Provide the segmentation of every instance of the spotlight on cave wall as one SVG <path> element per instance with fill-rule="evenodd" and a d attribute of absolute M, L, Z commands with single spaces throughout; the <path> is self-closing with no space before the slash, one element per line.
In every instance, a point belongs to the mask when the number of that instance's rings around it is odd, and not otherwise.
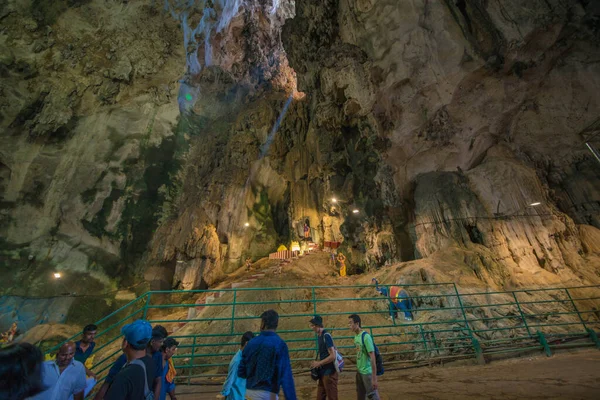
<path fill-rule="evenodd" d="M 541 204 L 541 202 L 534 202 L 529 205 L 533 207 L 536 206 L 537 206 Z"/>
<path fill-rule="evenodd" d="M 337 203 L 337 199 L 335 197 L 330 200 L 334 203 Z"/>
<path fill-rule="evenodd" d="M 245 224 L 244 222 L 244 227 L 249 227 L 250 225 L 247 221 Z"/>
<path fill-rule="evenodd" d="M 354 209 L 352 212 L 355 214 L 358 214 L 359 212 L 359 210 L 358 209 Z"/>
<path fill-rule="evenodd" d="M 53 274 L 53 275 L 55 279 L 59 279 L 61 278 L 61 274 L 57 272 Z"/>

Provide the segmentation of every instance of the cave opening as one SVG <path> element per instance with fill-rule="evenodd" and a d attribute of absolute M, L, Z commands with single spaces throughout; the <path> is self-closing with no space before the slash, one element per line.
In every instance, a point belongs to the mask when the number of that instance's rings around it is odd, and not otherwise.
<path fill-rule="evenodd" d="M 463 16 L 464 17 L 468 32 L 472 34 L 473 33 L 472 29 L 472 25 L 470 17 L 467 11 L 467 7 L 466 0 L 457 0 L 456 5 L 459 10 Z"/>
<path fill-rule="evenodd" d="M 288 243 L 290 239 L 290 224 L 288 211 L 290 204 L 290 188 L 288 183 L 288 185 L 281 201 L 278 201 L 272 209 L 272 217 L 274 228 L 278 238 L 278 243 Z"/>
<path fill-rule="evenodd" d="M 483 236 L 481 232 L 477 227 L 475 224 L 465 224 L 464 226 L 468 234 L 469 238 L 472 243 L 480 244 L 483 245 Z"/>

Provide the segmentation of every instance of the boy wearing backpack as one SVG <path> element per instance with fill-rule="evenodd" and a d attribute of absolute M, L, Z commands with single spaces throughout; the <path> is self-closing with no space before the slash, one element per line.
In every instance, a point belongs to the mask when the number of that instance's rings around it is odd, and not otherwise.
<path fill-rule="evenodd" d="M 366 332 L 362 330 L 361 323 L 361 318 L 356 314 L 349 315 L 349 328 L 355 334 L 354 343 L 357 349 L 357 359 L 356 363 L 357 367 L 356 382 L 357 396 L 357 400 L 379 400 L 378 390 L 376 355 L 376 349 L 372 337 Z"/>
<path fill-rule="evenodd" d="M 313 361 L 311 367 L 317 369 L 319 378 L 318 381 L 317 400 L 338 400 L 338 390 L 337 388 L 339 376 L 335 366 L 336 358 L 336 351 L 331 334 L 324 329 L 322 317 L 316 314 L 309 322 L 311 328 L 318 336 L 318 360 Z"/>
<path fill-rule="evenodd" d="M 155 378 L 155 365 L 153 360 L 150 356 L 146 354 L 146 348 L 152 336 L 152 329 L 149 323 L 143 320 L 137 320 L 132 323 L 124 326 L 121 331 L 124 336 L 122 344 L 122 350 L 125 354 L 127 359 L 127 363 L 118 373 L 115 378 L 106 395 L 105 400 L 150 400 L 154 399 L 154 393 L 150 390 L 151 385 Z"/>

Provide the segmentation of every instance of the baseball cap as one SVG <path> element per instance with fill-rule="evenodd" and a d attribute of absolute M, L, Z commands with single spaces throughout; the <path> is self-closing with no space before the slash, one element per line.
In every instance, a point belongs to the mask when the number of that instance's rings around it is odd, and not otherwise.
<path fill-rule="evenodd" d="M 317 315 L 315 315 L 309 322 L 314 325 L 321 327 L 323 326 L 323 321 L 321 316 Z"/>
<path fill-rule="evenodd" d="M 133 346 L 142 348 L 146 346 L 152 335 L 152 327 L 147 321 L 143 320 L 137 320 L 132 323 L 124 326 L 120 332 L 125 336 L 125 340 Z"/>

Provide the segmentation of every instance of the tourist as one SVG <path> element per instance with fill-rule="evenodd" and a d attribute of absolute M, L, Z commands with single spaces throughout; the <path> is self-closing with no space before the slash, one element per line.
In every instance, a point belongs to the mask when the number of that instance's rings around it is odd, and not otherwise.
<path fill-rule="evenodd" d="M 152 337 L 152 329 L 149 323 L 143 320 L 136 320 L 136 321 L 123 327 L 121 331 L 124 337 L 122 344 L 122 349 L 127 361 L 126 365 L 118 372 L 108 390 L 105 397 L 108 400 L 140 400 L 147 399 L 151 394 L 151 384 L 155 381 L 156 366 L 151 356 L 147 354 L 146 349 Z"/>
<path fill-rule="evenodd" d="M 397 286 L 391 286 L 388 291 L 388 287 L 379 287 L 377 279 L 373 278 L 372 281 L 376 286 L 376 290 L 383 296 L 387 297 L 389 301 L 389 311 L 391 319 L 397 318 L 397 310 L 403 311 L 405 320 L 409 321 L 413 321 L 412 308 L 412 302 L 409 295 L 406 290 Z"/>
<path fill-rule="evenodd" d="M 167 337 L 164 341 L 161 349 L 161 353 L 163 358 L 163 373 L 161 377 L 161 385 L 160 400 L 166 400 L 166 394 L 168 393 L 171 400 L 177 400 L 175 393 L 175 384 L 174 380 L 176 375 L 176 372 L 172 358 L 176 351 L 179 344 L 174 338 Z"/>
<path fill-rule="evenodd" d="M 254 338 L 254 334 L 250 331 L 246 331 L 241 338 L 241 346 L 230 362 L 228 372 L 227 378 L 224 384 L 221 392 L 219 398 L 224 398 L 228 400 L 244 400 L 246 392 L 246 379 L 238 377 L 238 369 L 242 356 L 242 351 L 250 340 Z"/>
<path fill-rule="evenodd" d="M 318 336 L 318 360 L 312 361 L 311 368 L 317 368 L 319 377 L 318 381 L 317 400 L 338 400 L 338 395 L 337 387 L 338 381 L 338 373 L 335 368 L 336 352 L 331 334 L 324 329 L 322 317 L 316 314 L 309 322 L 311 328 Z"/>
<path fill-rule="evenodd" d="M 160 325 L 156 325 L 152 330 L 151 339 L 148 343 L 147 351 L 154 361 L 155 370 L 154 375 L 159 377 L 159 382 L 163 372 L 163 365 L 162 354 L 159 349 L 162 345 L 162 341 L 168 334 L 165 328 Z M 103 384 L 97 394 L 95 395 L 94 400 L 103 400 L 107 392 L 115 377 L 127 362 L 126 354 L 122 354 L 114 363 L 112 367 L 110 368 Z M 160 383 L 155 380 L 151 385 L 157 399 L 160 392 Z"/>
<path fill-rule="evenodd" d="M 242 355 L 238 369 L 238 377 L 246 379 L 246 398 L 250 400 L 278 400 L 278 393 L 282 387 L 286 400 L 297 400 L 287 344 L 276 334 L 279 318 L 278 312 L 271 310 L 267 310 L 261 316 L 261 331 L 259 335 L 248 343 L 242 352 Z"/>
<path fill-rule="evenodd" d="M 86 387 L 84 391 L 84 397 L 86 397 L 91 391 L 97 382 L 95 373 L 91 369 L 93 365 L 94 357 L 92 354 L 95 347 L 95 336 L 97 332 L 97 326 L 93 324 L 90 324 L 84 327 L 81 340 L 74 343 L 76 346 L 74 359 L 80 362 L 84 365 L 86 372 Z"/>
<path fill-rule="evenodd" d="M 245 264 L 246 268 L 246 272 L 249 272 L 251 270 L 252 262 L 251 258 L 249 256 L 247 259 L 246 257 Z"/>
<path fill-rule="evenodd" d="M 39 348 L 28 343 L 19 343 L 7 347 L 0 350 L 0 399 L 15 400 L 23 400 L 39 393 L 45 389 L 42 382 L 42 372 L 43 356 Z"/>
<path fill-rule="evenodd" d="M 159 398 L 161 392 L 162 378 L 166 368 L 161 350 L 165 339 L 168 335 L 168 333 L 164 327 L 160 325 L 156 325 L 152 330 L 152 334 L 151 339 L 147 347 L 147 354 L 153 358 L 155 369 L 155 379 L 151 386 L 154 393 L 155 399 Z"/>
<path fill-rule="evenodd" d="M 307 222 L 305 222 L 303 227 L 304 239 L 307 240 L 309 239 L 310 235 L 310 228 Z"/>
<path fill-rule="evenodd" d="M 356 365 L 357 369 L 356 380 L 357 400 L 379 400 L 379 396 L 377 391 L 378 385 L 376 371 L 376 367 L 374 343 L 372 337 L 366 332 L 362 330 L 360 317 L 356 314 L 349 315 L 349 329 L 355 334 L 354 341 L 357 351 Z"/>
<path fill-rule="evenodd" d="M 74 359 L 76 344 L 72 342 L 67 342 L 60 347 L 55 360 L 45 361 L 42 366 L 42 383 L 44 391 L 30 398 L 33 400 L 68 400 L 72 398 L 74 400 L 83 400 L 86 383 L 86 377 L 85 368 L 82 363 Z"/>

